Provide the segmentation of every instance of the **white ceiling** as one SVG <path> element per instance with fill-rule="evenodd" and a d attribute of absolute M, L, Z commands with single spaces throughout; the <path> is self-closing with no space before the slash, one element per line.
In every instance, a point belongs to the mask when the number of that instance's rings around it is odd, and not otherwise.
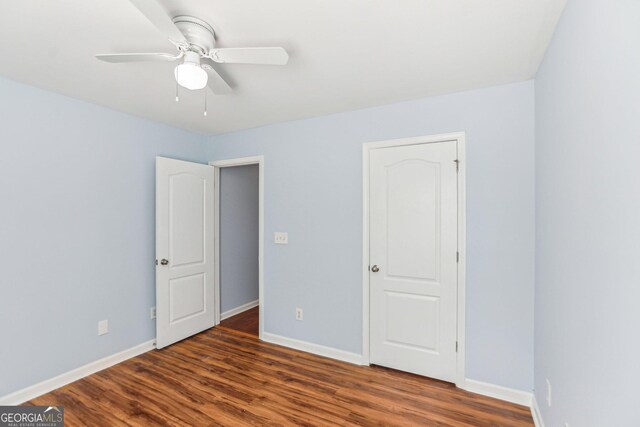
<path fill-rule="evenodd" d="M 172 63 L 109 64 L 96 60 L 93 54 L 123 52 L 174 52 L 173 47 L 145 17 L 126 0 L 21 0 L 0 2 L 0 74 L 15 80 L 197 132 L 215 134 L 272 123 L 385 104 L 411 99 L 530 79 L 535 75 L 566 0 L 164 0 L 160 0 L 170 15 L 189 14 L 210 22 L 217 34 L 219 47 L 283 46 L 291 53 L 288 66 L 223 65 L 222 73 L 236 89 L 232 95 L 209 96 L 209 115 L 203 116 L 204 91 L 182 91 L 180 103 L 176 103 Z"/>

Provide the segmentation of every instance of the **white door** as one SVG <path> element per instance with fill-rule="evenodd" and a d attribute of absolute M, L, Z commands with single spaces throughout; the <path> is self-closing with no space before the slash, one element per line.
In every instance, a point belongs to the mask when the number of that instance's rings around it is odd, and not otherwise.
<path fill-rule="evenodd" d="M 214 176 L 214 168 L 207 165 L 156 157 L 156 286 L 157 348 L 161 348 L 213 326 L 215 322 L 214 311 L 214 258 L 213 254 Z"/>
<path fill-rule="evenodd" d="M 456 366 L 457 277 L 457 142 L 446 142 L 375 149 L 370 152 L 370 358 L 372 363 L 451 382 L 455 382 Z"/>

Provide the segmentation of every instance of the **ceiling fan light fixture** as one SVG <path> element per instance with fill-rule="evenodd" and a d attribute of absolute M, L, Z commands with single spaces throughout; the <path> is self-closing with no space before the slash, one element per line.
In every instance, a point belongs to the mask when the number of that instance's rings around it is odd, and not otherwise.
<path fill-rule="evenodd" d="M 208 80 L 207 72 L 200 67 L 200 55 L 195 52 L 186 52 L 185 54 L 183 63 L 176 66 L 174 73 L 176 81 L 180 86 L 190 90 L 198 90 L 206 87 Z"/>
<path fill-rule="evenodd" d="M 239 47 L 217 48 L 215 31 L 208 23 L 196 17 L 183 15 L 172 17 L 168 15 L 162 0 L 129 0 L 177 49 L 177 54 L 165 53 L 143 53 L 97 54 L 97 59 L 110 63 L 149 62 L 166 62 L 183 61 L 173 70 L 176 83 L 176 101 L 179 101 L 178 94 L 180 86 L 193 91 L 207 87 L 217 96 L 232 93 L 233 89 L 210 63 L 224 64 L 246 64 L 285 65 L 290 57 L 283 47 Z M 201 65 L 201 58 L 206 58 L 206 63 Z"/>

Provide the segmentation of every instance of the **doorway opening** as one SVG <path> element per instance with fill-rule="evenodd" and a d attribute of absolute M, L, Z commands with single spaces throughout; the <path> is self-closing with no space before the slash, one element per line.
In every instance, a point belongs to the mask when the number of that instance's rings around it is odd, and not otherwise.
<path fill-rule="evenodd" d="M 264 308 L 262 304 L 263 214 L 263 158 L 260 156 L 209 162 L 215 169 L 215 254 L 216 272 L 214 286 L 217 304 L 216 311 L 216 323 L 219 327 L 258 337 L 262 337 Z"/>

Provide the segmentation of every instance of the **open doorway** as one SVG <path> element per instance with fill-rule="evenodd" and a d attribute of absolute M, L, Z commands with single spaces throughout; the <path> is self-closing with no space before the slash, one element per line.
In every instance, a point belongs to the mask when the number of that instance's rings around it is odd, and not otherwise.
<path fill-rule="evenodd" d="M 216 324 L 220 327 L 251 335 L 257 338 L 261 336 L 262 327 L 261 323 L 263 308 L 260 304 L 262 300 L 262 190 L 262 157 L 210 162 L 216 169 L 216 217 L 215 248 L 217 267 L 216 283 L 215 290 L 219 304 Z"/>

